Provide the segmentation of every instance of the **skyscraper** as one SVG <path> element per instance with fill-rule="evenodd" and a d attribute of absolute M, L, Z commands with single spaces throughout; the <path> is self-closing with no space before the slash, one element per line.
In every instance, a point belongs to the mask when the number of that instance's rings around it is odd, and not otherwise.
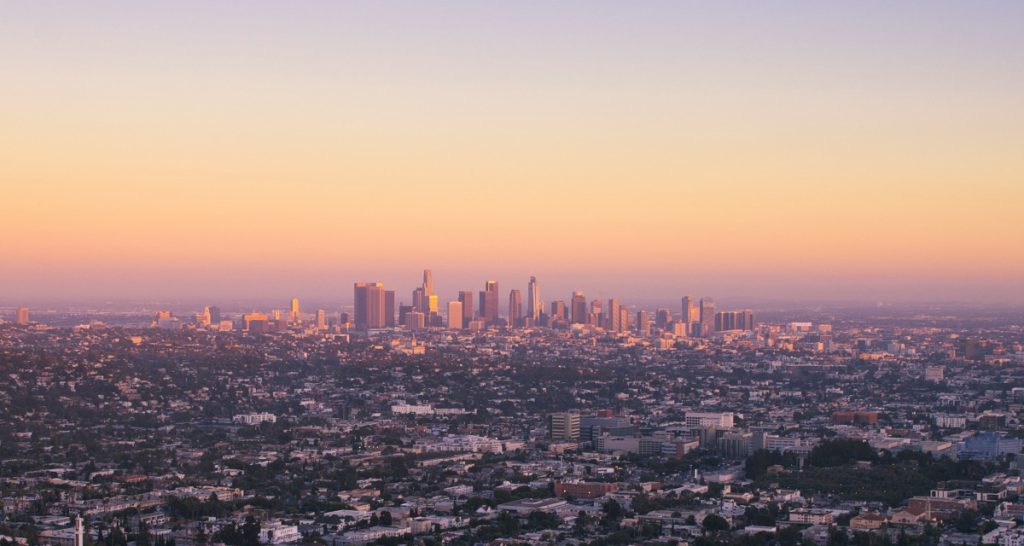
<path fill-rule="evenodd" d="M 568 320 L 568 312 L 564 301 L 560 300 L 556 300 L 551 303 L 551 316 L 552 320 Z"/>
<path fill-rule="evenodd" d="M 436 313 L 438 309 L 437 297 L 431 298 L 436 295 L 433 290 L 432 271 L 426 268 L 423 272 L 423 281 L 421 286 L 414 289 L 412 299 L 412 305 L 414 309 L 428 315 L 433 312 Z"/>
<path fill-rule="evenodd" d="M 290 321 L 294 323 L 301 323 L 301 315 L 299 302 L 298 298 L 292 298 L 291 302 L 290 315 Z"/>
<path fill-rule="evenodd" d="M 217 306 L 209 306 L 208 309 L 209 309 L 211 324 L 218 325 L 221 321 L 221 309 Z"/>
<path fill-rule="evenodd" d="M 641 310 L 637 312 L 637 335 L 643 337 L 650 336 L 651 332 L 651 326 L 648 312 L 645 310 Z"/>
<path fill-rule="evenodd" d="M 697 336 L 700 334 L 697 330 L 696 324 L 700 322 L 700 314 L 698 306 L 691 296 L 684 296 L 682 299 L 682 316 L 681 320 L 686 323 L 686 331 L 687 335 Z"/>
<path fill-rule="evenodd" d="M 665 329 L 672 320 L 672 314 L 670 310 L 666 308 L 659 308 L 656 312 L 656 316 L 655 321 L 656 327 L 660 329 Z"/>
<path fill-rule="evenodd" d="M 578 291 L 573 293 L 570 306 L 571 312 L 571 322 L 574 324 L 585 324 L 587 321 L 587 308 L 585 295 L 581 292 Z"/>
<path fill-rule="evenodd" d="M 613 298 L 608 299 L 608 308 L 606 312 L 607 316 L 606 321 L 605 328 L 612 332 L 618 332 L 622 331 L 620 320 L 620 305 L 618 300 Z"/>
<path fill-rule="evenodd" d="M 417 311 L 411 311 L 406 313 L 403 326 L 410 330 L 416 331 L 424 329 L 426 325 L 424 313 Z"/>
<path fill-rule="evenodd" d="M 748 310 L 730 311 L 720 311 L 715 314 L 714 329 L 718 331 L 744 330 L 749 331 L 754 328 L 752 311 Z"/>
<path fill-rule="evenodd" d="M 588 323 L 597 326 L 602 325 L 602 305 L 599 299 L 595 299 L 590 301 L 590 311 L 588 317 Z"/>
<path fill-rule="evenodd" d="M 420 311 L 424 310 L 426 307 L 425 299 L 425 295 L 422 287 L 418 287 L 413 290 L 412 295 L 412 305 L 413 309 Z"/>
<path fill-rule="evenodd" d="M 355 320 L 355 329 L 363 331 L 386 327 L 386 295 L 383 283 L 356 282 L 354 286 Z"/>
<path fill-rule="evenodd" d="M 316 312 L 316 323 L 317 329 L 322 331 L 328 329 L 328 324 L 326 311 L 323 309 L 318 309 Z"/>
<path fill-rule="evenodd" d="M 474 296 L 472 291 L 459 291 L 458 301 L 462 304 L 463 327 L 468 327 L 468 322 L 472 320 L 475 317 Z"/>
<path fill-rule="evenodd" d="M 755 327 L 753 312 L 749 309 L 746 309 L 739 312 L 739 316 L 737 320 L 737 328 L 742 330 L 753 331 Z"/>
<path fill-rule="evenodd" d="M 531 318 L 535 323 L 538 321 L 539 316 L 542 311 L 543 305 L 541 300 L 539 284 L 534 276 L 531 276 L 528 286 L 527 303 L 527 316 Z"/>
<path fill-rule="evenodd" d="M 27 325 L 30 323 L 29 314 L 29 307 L 21 307 L 17 309 L 16 316 L 16 324 L 21 325 Z"/>
<path fill-rule="evenodd" d="M 714 329 L 715 304 L 713 299 L 709 297 L 705 297 L 700 299 L 700 335 L 705 336 L 711 333 Z"/>
<path fill-rule="evenodd" d="M 519 289 L 510 290 L 508 312 L 508 323 L 510 327 L 518 327 L 522 318 L 522 297 Z"/>
<path fill-rule="evenodd" d="M 463 304 L 459 301 L 451 301 L 447 303 L 448 321 L 448 329 L 464 329 L 463 308 Z"/>
<path fill-rule="evenodd" d="M 718 311 L 715 315 L 714 331 L 726 331 L 735 329 L 735 312 L 731 311 Z"/>
<path fill-rule="evenodd" d="M 245 330 L 255 333 L 265 333 L 269 320 L 269 316 L 264 313 L 251 312 L 253 313 L 242 314 L 242 319 Z M 158 318 L 158 322 L 161 320 L 166 320 L 163 318 Z M 167 319 L 171 318 L 169 315 Z"/>
<path fill-rule="evenodd" d="M 395 317 L 395 290 L 387 290 L 385 292 L 384 323 L 385 327 L 392 328 L 396 326 Z"/>
<path fill-rule="evenodd" d="M 485 290 L 480 292 L 480 316 L 488 326 L 494 324 L 498 321 L 499 315 L 499 298 L 498 285 L 497 281 L 487 281 L 485 285 Z"/>
<path fill-rule="evenodd" d="M 426 268 L 423 272 L 423 281 L 422 286 L 424 290 L 425 295 L 429 297 L 429 296 L 434 294 L 434 290 L 432 278 L 432 271 Z"/>

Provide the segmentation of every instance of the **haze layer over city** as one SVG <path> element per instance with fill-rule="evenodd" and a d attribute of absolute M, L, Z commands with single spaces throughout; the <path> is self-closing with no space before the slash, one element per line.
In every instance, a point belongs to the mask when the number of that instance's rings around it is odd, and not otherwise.
<path fill-rule="evenodd" d="M 1024 2 L 585 1 L 542 2 L 272 1 L 87 2 L 8 1 L 0 7 L 0 534 L 2 546 L 1024 546 L 1024 33 Z"/>

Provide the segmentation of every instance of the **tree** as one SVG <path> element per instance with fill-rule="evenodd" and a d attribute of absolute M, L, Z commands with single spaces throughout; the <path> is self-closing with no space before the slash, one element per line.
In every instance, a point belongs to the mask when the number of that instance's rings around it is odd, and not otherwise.
<path fill-rule="evenodd" d="M 245 523 L 243 525 L 241 530 L 242 544 L 241 546 L 260 546 L 260 538 L 261 524 L 251 515 L 246 517 Z"/>
<path fill-rule="evenodd" d="M 727 520 L 715 514 L 710 514 L 704 518 L 702 522 L 702 526 L 705 532 L 714 533 L 721 531 L 725 531 L 729 530 L 730 526 Z"/>
<path fill-rule="evenodd" d="M 829 531 L 827 546 L 846 546 L 849 542 L 849 537 L 845 530 L 843 530 L 837 527 L 832 527 Z"/>
<path fill-rule="evenodd" d="M 837 439 L 824 441 L 813 449 L 809 455 L 807 461 L 809 465 L 820 467 L 830 467 L 841 466 L 854 461 L 875 461 L 879 458 L 876 451 L 866 441 L 850 439 Z"/>
<path fill-rule="evenodd" d="M 744 517 L 747 524 L 750 525 L 771 526 L 775 524 L 776 520 L 776 514 L 773 514 L 771 508 L 760 509 L 754 506 L 750 506 L 746 508 Z"/>
<path fill-rule="evenodd" d="M 240 546 L 242 541 L 241 535 L 237 527 L 233 522 L 223 527 L 217 532 L 212 537 L 213 542 L 221 542 L 230 546 Z"/>
<path fill-rule="evenodd" d="M 123 531 L 118 527 L 112 527 L 108 534 L 107 541 L 110 546 L 127 546 L 127 539 Z"/>
<path fill-rule="evenodd" d="M 586 534 L 587 528 L 590 522 L 590 518 L 588 514 L 584 511 L 580 511 L 574 523 L 573 534 L 576 536 L 583 536 Z"/>
<path fill-rule="evenodd" d="M 796 457 L 792 454 L 783 454 L 777 451 L 771 451 L 759 449 L 747 458 L 745 462 L 745 468 L 746 476 L 751 479 L 758 479 L 765 476 L 769 467 L 775 465 L 791 466 L 796 464 Z"/>
<path fill-rule="evenodd" d="M 150 546 L 151 542 L 151 535 L 149 531 L 148 526 L 144 521 L 140 519 L 138 526 L 138 532 L 135 538 L 136 546 Z"/>
<path fill-rule="evenodd" d="M 653 505 L 649 497 L 645 494 L 640 494 L 633 498 L 631 505 L 634 511 L 639 514 L 645 514 L 653 509 Z"/>
<path fill-rule="evenodd" d="M 961 512 L 955 522 L 954 525 L 958 531 L 965 533 L 973 532 L 978 529 L 977 521 L 978 519 L 978 511 L 968 509 Z"/>
<path fill-rule="evenodd" d="M 527 522 L 529 529 L 549 529 L 556 528 L 559 524 L 559 519 L 555 514 L 542 511 L 533 511 L 528 515 Z"/>
<path fill-rule="evenodd" d="M 28 524 L 25 529 L 26 536 L 27 542 L 29 546 L 39 546 L 39 532 L 37 528 L 32 524 Z"/>
<path fill-rule="evenodd" d="M 617 521 L 623 518 L 624 512 L 620 504 L 614 500 L 609 500 L 602 506 L 602 510 L 609 521 Z"/>
<path fill-rule="evenodd" d="M 496 523 L 501 536 L 514 536 L 518 534 L 519 530 L 519 522 L 518 517 L 507 511 L 502 511 L 496 519 Z"/>
<path fill-rule="evenodd" d="M 801 537 L 800 530 L 797 526 L 789 525 L 778 530 L 777 536 L 780 546 L 798 546 L 801 542 Z"/>

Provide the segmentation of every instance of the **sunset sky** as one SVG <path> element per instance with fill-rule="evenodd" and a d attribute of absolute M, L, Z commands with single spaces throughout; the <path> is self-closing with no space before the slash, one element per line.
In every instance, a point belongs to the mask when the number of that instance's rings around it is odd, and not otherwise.
<path fill-rule="evenodd" d="M 442 300 L 497 278 L 504 294 L 538 275 L 547 301 L 576 290 L 628 299 L 692 294 L 771 299 L 1024 301 L 1024 2 L 727 2 L 518 1 L 510 2 L 203 2 L 5 2 L 0 8 L 0 302 L 51 298 L 351 298 L 353 280 L 382 280 L 405 298 L 425 267 L 432 268 Z"/>

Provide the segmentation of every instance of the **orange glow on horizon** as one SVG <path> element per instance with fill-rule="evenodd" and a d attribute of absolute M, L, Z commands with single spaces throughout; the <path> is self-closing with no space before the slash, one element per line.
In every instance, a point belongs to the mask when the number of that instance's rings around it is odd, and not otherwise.
<path fill-rule="evenodd" d="M 254 278 L 260 270 L 277 291 L 303 275 L 409 275 L 431 263 L 489 278 L 544 271 L 601 278 L 625 296 L 639 273 L 658 279 L 659 288 L 698 283 L 710 290 L 732 290 L 770 278 L 793 295 L 809 280 L 833 276 L 852 286 L 860 279 L 888 295 L 913 287 L 915 276 L 941 286 L 976 286 L 969 296 L 1024 298 L 1024 229 L 1019 210 L 1024 198 L 1024 77 L 980 62 L 990 47 L 969 33 L 959 57 L 936 52 L 947 45 L 921 28 L 906 30 L 919 41 L 901 42 L 887 30 L 878 38 L 909 59 L 904 67 L 868 46 L 850 49 L 862 36 L 820 37 L 814 27 L 793 30 L 821 42 L 822 53 L 720 39 L 703 54 L 663 47 L 684 35 L 677 12 L 646 20 L 613 50 L 602 41 L 617 27 L 602 19 L 578 29 L 580 46 L 536 28 L 538 49 L 517 40 L 519 20 L 503 23 L 493 43 L 456 24 L 437 37 L 409 22 L 402 37 L 428 49 L 419 57 L 368 36 L 338 38 L 311 17 L 285 21 L 261 43 L 247 35 L 223 37 L 168 19 L 168 36 L 193 36 L 190 42 L 156 36 L 152 43 L 136 44 L 131 29 L 148 27 L 141 14 L 125 15 L 125 33 L 108 36 L 24 7 L 23 28 L 8 22 L 7 65 L 15 76 L 0 104 L 0 214 L 8 228 L 1 233 L 0 287 L 14 297 L 119 284 L 140 295 L 184 274 Z M 273 21 L 273 8 L 262 4 L 245 18 L 259 29 Z M 62 31 L 80 37 L 80 47 L 55 38 Z M 354 279 L 339 278 L 339 294 Z"/>

